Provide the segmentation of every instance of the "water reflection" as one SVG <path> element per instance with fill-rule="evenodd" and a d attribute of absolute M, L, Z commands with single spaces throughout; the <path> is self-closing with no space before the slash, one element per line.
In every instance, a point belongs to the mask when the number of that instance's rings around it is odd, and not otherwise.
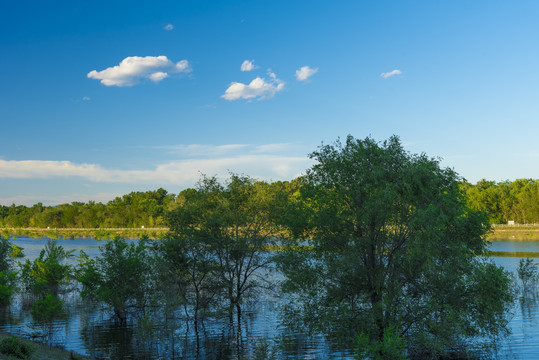
<path fill-rule="evenodd" d="M 273 292 L 266 292 L 256 301 L 246 304 L 240 318 L 207 318 L 195 327 L 192 321 L 188 321 L 181 311 L 167 312 L 149 317 L 130 317 L 126 327 L 114 320 L 113 313 L 96 304 L 80 301 L 77 295 L 65 298 L 68 313 L 65 319 L 56 319 L 51 322 L 34 322 L 23 298 L 17 296 L 11 306 L 0 308 L 0 330 L 36 338 L 51 344 L 56 344 L 97 359 L 251 359 L 265 347 L 268 354 L 276 349 L 278 359 L 353 359 L 351 352 L 343 351 L 329 343 L 321 336 L 309 336 L 288 331 L 279 327 L 279 307 L 286 301 Z M 539 293 L 533 292 L 516 300 L 510 319 L 511 335 L 500 343 L 497 352 L 497 358 L 524 359 L 535 358 L 539 352 Z M 82 248 L 91 258 L 99 254 L 98 246 L 104 244 L 94 239 L 58 240 L 66 250 L 76 249 L 77 254 Z M 506 241 L 493 243 L 491 251 L 539 251 L 539 243 Z M 30 260 L 36 259 L 47 240 L 22 238 L 12 240 L 16 244 L 24 248 L 24 252 Z M 504 266 L 509 271 L 516 271 L 520 258 L 493 258 L 496 264 Z"/>

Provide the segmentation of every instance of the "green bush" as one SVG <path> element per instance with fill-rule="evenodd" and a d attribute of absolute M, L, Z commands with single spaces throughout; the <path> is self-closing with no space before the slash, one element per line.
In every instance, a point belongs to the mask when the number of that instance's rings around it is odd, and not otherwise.
<path fill-rule="evenodd" d="M 16 290 L 16 286 L 17 274 L 14 272 L 8 271 L 6 272 L 0 271 L 0 305 L 5 305 L 9 304 L 12 297 Z"/>
<path fill-rule="evenodd" d="M 35 302 L 32 306 L 31 313 L 34 319 L 38 320 L 42 320 L 49 321 L 57 317 L 64 315 L 63 301 L 55 295 L 51 294 L 47 294 L 43 300 L 39 300 Z"/>
<path fill-rule="evenodd" d="M 368 337 L 364 332 L 360 334 L 357 339 L 357 349 L 354 358 L 358 360 L 366 359 L 381 360 L 406 360 L 405 340 L 394 326 L 388 326 L 385 330 L 381 341 L 370 341 Z"/>
<path fill-rule="evenodd" d="M 20 258 L 25 257 L 25 254 L 23 252 L 24 248 L 20 247 L 15 244 L 12 244 L 12 247 L 9 253 L 9 256 L 13 258 Z"/>
<path fill-rule="evenodd" d="M 0 341 L 0 353 L 18 358 L 19 359 L 28 359 L 35 350 L 33 346 L 22 341 L 13 335 L 5 338 Z"/>

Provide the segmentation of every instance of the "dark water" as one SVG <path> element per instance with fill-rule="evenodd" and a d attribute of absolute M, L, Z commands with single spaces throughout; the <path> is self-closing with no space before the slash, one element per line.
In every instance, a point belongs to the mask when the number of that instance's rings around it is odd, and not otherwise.
<path fill-rule="evenodd" d="M 257 301 L 246 304 L 240 322 L 236 319 L 231 323 L 226 319 L 206 321 L 197 329 L 189 322 L 183 320 L 181 314 L 169 318 L 150 321 L 146 319 L 132 319 L 128 327 L 119 326 L 112 318 L 112 313 L 96 305 L 92 307 L 82 303 L 76 295 L 66 299 L 68 313 L 65 318 L 46 324 L 33 322 L 27 305 L 20 297 L 7 309 L 0 313 L 0 330 L 38 339 L 53 344 L 57 344 L 79 353 L 102 359 L 254 359 L 256 349 L 268 344 L 270 349 L 278 342 L 280 346 L 279 358 L 296 359 L 352 359 L 352 353 L 340 351 L 320 337 L 310 337 L 300 334 L 288 334 L 279 325 L 279 306 L 286 301 L 273 292 L 266 292 Z M 539 359 L 539 298 L 529 297 L 525 299 L 517 299 L 509 316 L 512 334 L 500 342 L 496 357 L 500 359 Z M 75 250 L 76 255 L 81 249 L 91 257 L 99 255 L 98 246 L 104 244 L 94 239 L 57 240 L 67 250 Z M 539 252 L 539 242 L 498 241 L 492 244 L 490 251 L 516 251 Z M 27 259 L 34 260 L 48 240 L 19 237 L 11 241 L 23 248 Z M 493 261 L 511 271 L 515 271 L 521 258 L 495 257 Z M 280 275 L 276 274 L 272 280 L 278 281 Z"/>

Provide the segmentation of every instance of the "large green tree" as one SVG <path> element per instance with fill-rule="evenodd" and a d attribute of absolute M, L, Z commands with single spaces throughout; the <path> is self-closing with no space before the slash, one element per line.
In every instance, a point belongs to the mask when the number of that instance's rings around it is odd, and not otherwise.
<path fill-rule="evenodd" d="M 458 186 L 459 177 L 453 170 L 440 167 L 439 160 L 406 152 L 395 135 L 381 144 L 370 138 L 359 140 L 349 136 L 344 144 L 338 141 L 334 144 L 322 146 L 310 155 L 317 163 L 307 172 L 300 195 L 289 199 L 289 208 L 294 216 L 285 217 L 296 239 L 281 257 L 280 266 L 286 277 L 282 289 L 295 295 L 288 307 L 286 319 L 289 325 L 298 325 L 347 340 L 354 339 L 360 334 L 374 343 L 384 344 L 388 333 L 406 340 L 408 354 L 440 355 L 471 337 L 495 336 L 504 331 L 506 324 L 504 314 L 512 299 L 508 275 L 483 257 L 487 246 L 484 235 L 488 228 L 488 219 L 481 214 L 468 208 Z"/>

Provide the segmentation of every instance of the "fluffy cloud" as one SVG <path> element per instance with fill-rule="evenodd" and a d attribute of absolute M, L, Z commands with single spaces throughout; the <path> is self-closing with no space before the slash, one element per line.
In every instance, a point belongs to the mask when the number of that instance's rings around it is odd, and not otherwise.
<path fill-rule="evenodd" d="M 230 101 L 240 99 L 254 99 L 252 98 L 264 99 L 273 97 L 276 93 L 284 89 L 284 82 L 283 82 L 276 78 L 275 74 L 270 73 L 271 82 L 266 82 L 264 78 L 257 77 L 248 84 L 245 84 L 236 82 L 232 82 L 226 91 L 221 97 Z"/>
<path fill-rule="evenodd" d="M 86 77 L 90 78 L 100 80 L 103 85 L 108 86 L 131 86 L 137 84 L 141 78 L 147 78 L 155 82 L 158 82 L 169 76 L 169 73 L 185 73 L 190 71 L 190 67 L 187 60 L 182 60 L 176 63 L 172 62 L 165 56 L 149 56 L 143 57 L 134 56 L 123 59 L 120 64 L 101 71 L 94 70 L 88 73 Z"/>
<path fill-rule="evenodd" d="M 308 66 L 304 66 L 297 70 L 296 71 L 295 76 L 298 81 L 305 81 L 310 77 L 315 74 L 318 70 L 318 68 L 311 68 Z"/>
<path fill-rule="evenodd" d="M 402 74 L 402 71 L 397 69 L 396 69 L 389 72 L 382 73 L 379 75 L 385 79 L 386 79 L 393 76 Z"/>
<path fill-rule="evenodd" d="M 165 30 L 170 31 L 174 29 L 174 26 L 172 24 L 168 24 L 162 28 Z"/>
<path fill-rule="evenodd" d="M 246 72 L 248 72 L 253 70 L 257 67 L 254 64 L 254 60 L 252 61 L 246 60 L 242 63 L 241 67 L 241 71 Z"/>

